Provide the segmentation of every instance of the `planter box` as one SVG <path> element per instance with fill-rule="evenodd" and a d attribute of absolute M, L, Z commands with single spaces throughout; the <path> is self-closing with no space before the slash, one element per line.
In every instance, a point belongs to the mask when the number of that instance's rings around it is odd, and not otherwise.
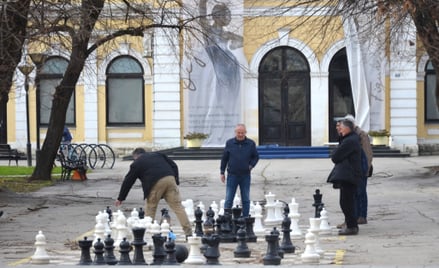
<path fill-rule="evenodd" d="M 201 147 L 204 140 L 205 139 L 188 139 L 187 141 L 186 139 L 186 144 L 187 148 L 199 148 Z"/>
<path fill-rule="evenodd" d="M 372 144 L 375 145 L 383 145 L 388 146 L 389 144 L 389 137 L 385 136 L 372 136 Z"/>

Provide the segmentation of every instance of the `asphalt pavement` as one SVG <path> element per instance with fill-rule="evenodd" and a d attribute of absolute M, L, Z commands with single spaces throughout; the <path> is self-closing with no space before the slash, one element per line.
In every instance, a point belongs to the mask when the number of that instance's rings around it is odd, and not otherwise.
<path fill-rule="evenodd" d="M 368 224 L 360 226 L 360 233 L 356 236 L 343 236 L 333 235 L 323 239 L 319 245 L 333 258 L 327 258 L 318 265 L 307 265 L 300 263 L 300 253 L 281 262 L 281 266 L 316 267 L 336 266 L 373 267 L 439 267 L 439 251 L 438 247 L 439 233 L 439 156 L 421 156 L 402 158 L 374 158 L 374 174 L 368 181 L 369 208 Z M 118 193 L 121 182 L 129 167 L 130 162 L 117 159 L 113 169 L 96 169 L 88 172 L 88 181 L 66 181 L 31 194 L 19 195 L 23 202 L 1 199 L 0 208 L 5 213 L 0 219 L 0 267 L 34 267 L 39 265 L 31 264 L 30 259 L 35 250 L 35 235 L 42 229 L 47 239 L 47 250 L 52 259 L 50 264 L 43 267 L 75 267 L 79 261 L 79 249 L 70 245 L 84 236 L 92 234 L 95 223 L 95 214 L 107 206 L 124 211 L 127 216 L 132 208 L 143 206 L 141 187 L 139 183 L 135 184 L 128 197 L 121 207 L 115 208 L 113 204 Z M 310 218 L 314 216 L 313 195 L 318 188 L 323 195 L 323 202 L 329 215 L 330 224 L 334 226 L 344 220 L 338 204 L 339 192 L 326 183 L 326 178 L 333 165 L 329 159 L 271 159 L 260 161 L 253 170 L 252 177 L 251 200 L 256 201 L 265 201 L 265 195 L 271 192 L 276 195 L 276 199 L 290 203 L 293 197 L 299 205 L 300 218 L 299 225 L 306 229 Z M 218 203 L 224 198 L 225 187 L 220 181 L 218 160 L 186 160 L 177 162 L 180 170 L 181 191 L 182 199 L 192 199 L 195 204 L 203 203 L 208 207 L 214 200 Z M 263 266 L 260 257 L 248 262 L 234 260 L 229 253 L 233 251 L 229 248 L 223 251 L 219 261 L 225 266 L 238 267 Z M 259 257 L 264 255 L 266 247 L 266 241 L 259 241 L 253 250 Z M 303 238 L 292 239 L 301 253 L 305 247 Z M 181 264 L 187 268 L 194 265 Z M 166 207 L 166 204 L 161 202 L 161 206 Z"/>

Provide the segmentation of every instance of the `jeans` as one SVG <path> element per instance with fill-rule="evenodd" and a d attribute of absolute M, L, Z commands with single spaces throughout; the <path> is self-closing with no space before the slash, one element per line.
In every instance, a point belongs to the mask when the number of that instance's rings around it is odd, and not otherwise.
<path fill-rule="evenodd" d="M 242 205 L 242 217 L 249 217 L 250 203 L 250 185 L 251 179 L 250 174 L 246 175 L 237 175 L 227 174 L 226 191 L 226 196 L 224 206 L 225 209 L 232 208 L 238 185 L 240 190 Z"/>
<path fill-rule="evenodd" d="M 361 180 L 359 185 L 358 186 L 356 194 L 356 214 L 357 218 L 362 217 L 366 219 L 367 218 L 368 198 L 366 189 L 367 185 L 367 180 L 368 180 L 367 176 L 364 176 Z"/>

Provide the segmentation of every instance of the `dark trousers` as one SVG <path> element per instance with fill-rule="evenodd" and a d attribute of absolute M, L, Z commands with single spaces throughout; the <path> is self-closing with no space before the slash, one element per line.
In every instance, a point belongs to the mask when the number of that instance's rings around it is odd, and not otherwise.
<path fill-rule="evenodd" d="M 352 184 L 346 183 L 342 183 L 340 189 L 340 206 L 345 217 L 345 221 L 347 226 L 347 228 L 351 228 L 358 227 L 356 215 L 356 198 L 357 186 Z"/>
<path fill-rule="evenodd" d="M 368 180 L 367 176 L 364 176 L 361 180 L 359 185 L 358 186 L 356 196 L 356 214 L 357 218 L 360 217 L 367 218 L 368 199 L 367 192 L 367 180 Z"/>

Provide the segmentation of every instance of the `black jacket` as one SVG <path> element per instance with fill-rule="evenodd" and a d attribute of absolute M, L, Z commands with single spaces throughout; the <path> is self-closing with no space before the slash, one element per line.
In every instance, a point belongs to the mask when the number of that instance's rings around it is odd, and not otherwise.
<path fill-rule="evenodd" d="M 347 135 L 341 139 L 341 142 L 337 148 L 333 152 L 331 158 L 332 161 L 335 165 L 327 182 L 349 183 L 357 185 L 360 181 L 361 177 L 361 148 L 359 135 L 354 132 L 352 132 Z"/>
<path fill-rule="evenodd" d="M 148 152 L 138 157 L 130 166 L 130 170 L 125 177 L 121 187 L 119 195 L 118 200 L 122 201 L 125 200 L 131 188 L 135 182 L 137 178 L 141 181 L 142 187 L 144 194 L 144 199 L 147 198 L 152 188 L 158 180 L 166 176 L 174 176 L 176 180 L 177 186 L 179 183 L 178 172 L 178 168 L 175 162 L 163 154 L 155 152 L 151 153 Z"/>

